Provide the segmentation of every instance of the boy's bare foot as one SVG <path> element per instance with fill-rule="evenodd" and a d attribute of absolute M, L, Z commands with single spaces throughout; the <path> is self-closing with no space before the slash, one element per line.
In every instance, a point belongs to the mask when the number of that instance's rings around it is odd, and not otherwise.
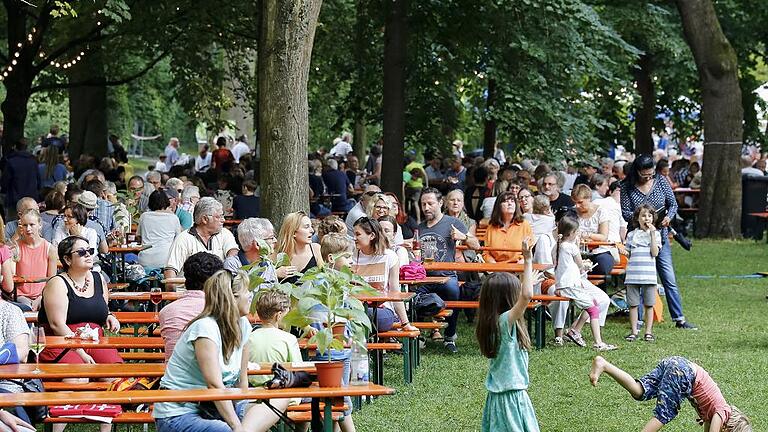
<path fill-rule="evenodd" d="M 600 356 L 596 356 L 593 360 L 592 367 L 589 375 L 590 381 L 593 386 L 596 386 L 598 382 L 600 376 L 603 372 L 607 363 L 607 362 L 604 358 Z"/>

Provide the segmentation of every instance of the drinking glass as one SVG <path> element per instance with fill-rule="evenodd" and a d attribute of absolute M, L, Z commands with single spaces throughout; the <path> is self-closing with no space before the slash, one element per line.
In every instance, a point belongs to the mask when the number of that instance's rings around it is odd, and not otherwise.
<path fill-rule="evenodd" d="M 31 329 L 30 348 L 35 355 L 36 366 L 32 373 L 38 374 L 42 372 L 39 368 L 39 354 L 45 349 L 46 341 L 45 332 L 43 328 L 38 326 L 32 325 Z"/>
<path fill-rule="evenodd" d="M 158 306 L 159 304 L 162 300 L 162 289 L 159 287 L 152 287 L 150 290 L 150 300 L 154 305 L 155 315 L 157 319 L 158 316 Z"/>

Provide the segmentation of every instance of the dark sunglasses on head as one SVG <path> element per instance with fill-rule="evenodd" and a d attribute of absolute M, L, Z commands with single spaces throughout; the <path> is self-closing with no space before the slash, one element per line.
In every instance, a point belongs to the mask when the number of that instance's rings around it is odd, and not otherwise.
<path fill-rule="evenodd" d="M 76 254 L 80 257 L 83 257 L 87 255 L 92 256 L 95 254 L 95 248 L 91 248 L 87 249 L 80 249 L 73 251 L 70 252 L 70 255 Z"/>

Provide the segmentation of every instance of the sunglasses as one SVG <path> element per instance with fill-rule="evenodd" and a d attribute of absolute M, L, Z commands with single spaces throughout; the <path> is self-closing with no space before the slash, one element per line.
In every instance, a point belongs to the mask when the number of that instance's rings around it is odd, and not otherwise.
<path fill-rule="evenodd" d="M 70 252 L 70 256 L 76 254 L 80 257 L 85 257 L 86 255 L 91 256 L 95 255 L 95 248 L 91 248 L 87 249 L 80 249 L 73 251 Z"/>

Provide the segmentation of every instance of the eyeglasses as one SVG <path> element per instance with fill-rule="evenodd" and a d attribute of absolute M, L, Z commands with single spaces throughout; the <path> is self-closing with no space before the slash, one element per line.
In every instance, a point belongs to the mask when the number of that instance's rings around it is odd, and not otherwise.
<path fill-rule="evenodd" d="M 532 195 L 520 195 L 519 198 L 521 200 L 525 199 L 529 199 L 532 198 Z"/>
<path fill-rule="evenodd" d="M 92 257 L 95 253 L 95 248 L 91 248 L 87 249 L 80 249 L 73 251 L 70 252 L 70 256 L 76 254 L 80 257 L 84 257 L 87 255 Z"/>
<path fill-rule="evenodd" d="M 374 206 L 374 209 L 377 210 L 388 210 L 391 208 L 388 206 Z"/>

